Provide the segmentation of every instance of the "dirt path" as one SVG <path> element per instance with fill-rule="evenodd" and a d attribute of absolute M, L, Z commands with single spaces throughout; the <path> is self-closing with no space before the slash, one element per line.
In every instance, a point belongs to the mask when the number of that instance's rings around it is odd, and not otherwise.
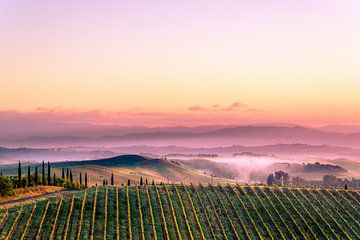
<path fill-rule="evenodd" d="M 63 190 L 55 192 L 39 195 L 30 197 L 20 198 L 22 199 L 10 200 L 5 202 L 1 202 L 0 205 L 0 207 L 22 203 L 29 202 L 27 201 L 32 201 L 40 199 L 49 197 L 54 196 L 65 194 L 69 194 L 79 191 L 77 190 Z"/>

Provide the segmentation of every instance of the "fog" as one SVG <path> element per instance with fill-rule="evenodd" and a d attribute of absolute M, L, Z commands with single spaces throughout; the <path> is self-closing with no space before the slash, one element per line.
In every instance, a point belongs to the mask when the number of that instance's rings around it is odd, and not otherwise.
<path fill-rule="evenodd" d="M 288 172 L 291 178 L 298 176 L 310 179 L 321 179 L 324 173 L 316 173 L 318 172 L 307 173 L 301 171 L 303 164 L 319 162 L 320 163 L 334 164 L 331 159 L 325 159 L 317 157 L 270 157 L 259 157 L 237 156 L 232 157 L 217 157 L 202 159 L 181 158 L 186 162 L 194 162 L 203 160 L 211 162 L 208 163 L 218 163 L 215 167 L 207 164 L 212 167 L 206 168 L 200 168 L 200 170 L 211 174 L 216 173 L 215 175 L 221 177 L 229 177 L 231 176 L 242 182 L 261 182 L 265 181 L 270 173 L 281 170 Z M 348 175 L 353 174 L 350 170 Z M 355 160 L 353 164 L 357 164 Z"/>

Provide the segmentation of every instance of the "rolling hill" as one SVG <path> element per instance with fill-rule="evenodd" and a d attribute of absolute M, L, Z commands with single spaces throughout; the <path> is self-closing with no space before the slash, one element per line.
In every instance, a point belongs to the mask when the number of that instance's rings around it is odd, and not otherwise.
<path fill-rule="evenodd" d="M 122 155 L 104 159 L 77 161 L 61 162 L 52 164 L 52 167 L 56 169 L 60 173 L 60 168 L 71 168 L 74 175 L 74 180 L 78 177 L 80 172 L 87 172 L 90 177 L 90 184 L 94 184 L 96 183 L 101 184 L 103 179 L 110 179 L 111 173 L 114 173 L 115 182 L 120 183 L 125 183 L 129 179 L 133 182 L 139 182 L 141 176 L 149 181 L 164 182 L 179 182 L 188 181 L 196 183 L 199 182 L 209 182 L 210 178 L 209 176 L 193 169 L 165 159 L 154 159 L 137 155 Z"/>

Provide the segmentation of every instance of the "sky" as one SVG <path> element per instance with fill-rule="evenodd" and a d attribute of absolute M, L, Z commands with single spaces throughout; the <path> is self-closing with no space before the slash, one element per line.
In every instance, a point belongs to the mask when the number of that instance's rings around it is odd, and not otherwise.
<path fill-rule="evenodd" d="M 88 122 L 106 124 L 159 126 L 172 125 L 237 124 L 282 122 L 316 126 L 331 124 L 360 124 L 360 1 L 353 0 L 286 1 L 282 0 L 216 1 L 156 1 L 33 1 L 0 0 L 0 119 L 46 119 L 53 121 Z"/>

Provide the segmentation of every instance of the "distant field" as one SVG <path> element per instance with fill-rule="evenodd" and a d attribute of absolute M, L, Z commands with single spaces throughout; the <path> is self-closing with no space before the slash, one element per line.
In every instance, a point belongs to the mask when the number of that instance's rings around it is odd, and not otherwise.
<path fill-rule="evenodd" d="M 218 186 L 149 185 L 140 187 L 103 187 L 93 188 L 64 196 L 60 194 L 35 203 L 0 209 L 0 239 L 158 239 L 359 239 L 360 229 L 360 195 L 358 191 L 349 191 L 339 190 L 255 187 L 230 185 Z"/>

